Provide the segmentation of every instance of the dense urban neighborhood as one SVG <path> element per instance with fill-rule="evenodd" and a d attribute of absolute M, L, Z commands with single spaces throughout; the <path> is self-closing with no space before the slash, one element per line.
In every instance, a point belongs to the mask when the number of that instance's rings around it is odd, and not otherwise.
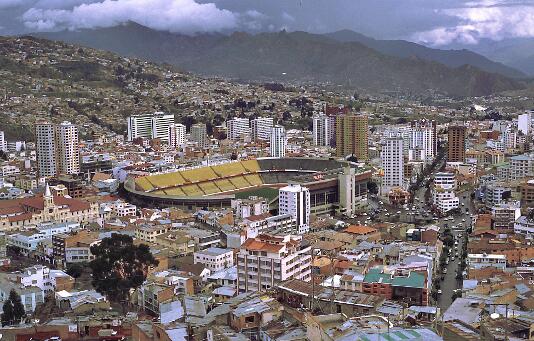
<path fill-rule="evenodd" d="M 264 341 L 323 340 L 533 340 L 534 334 L 534 112 L 531 97 L 520 91 L 457 99 L 438 93 L 426 98 L 397 92 L 374 94 L 318 83 L 243 82 L 222 78 L 202 78 L 175 68 L 75 45 L 30 37 L 0 38 L 0 300 L 2 341 L 103 341 L 260 340 Z"/>

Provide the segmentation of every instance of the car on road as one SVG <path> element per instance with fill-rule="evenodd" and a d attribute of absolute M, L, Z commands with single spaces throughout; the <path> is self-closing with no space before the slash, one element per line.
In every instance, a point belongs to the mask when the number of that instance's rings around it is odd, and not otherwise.
<path fill-rule="evenodd" d="M 442 290 L 440 289 L 436 292 L 440 295 L 442 294 Z"/>

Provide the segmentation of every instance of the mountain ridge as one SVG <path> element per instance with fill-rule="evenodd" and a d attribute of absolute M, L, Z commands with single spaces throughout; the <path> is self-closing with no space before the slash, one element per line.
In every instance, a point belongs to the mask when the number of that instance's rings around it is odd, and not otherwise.
<path fill-rule="evenodd" d="M 207 76 L 221 76 L 250 81 L 300 81 L 327 82 L 375 91 L 398 91 L 421 93 L 431 90 L 454 96 L 476 96 L 487 95 L 503 91 L 524 88 L 522 83 L 508 77 L 482 71 L 470 65 L 464 65 L 454 68 L 418 57 L 403 58 L 386 55 L 359 42 L 341 42 L 323 35 L 303 32 L 284 32 L 251 34 L 238 31 L 228 36 L 220 34 L 201 34 L 190 36 L 152 30 L 138 24 L 130 23 L 112 28 L 95 30 L 65 31 L 53 33 L 41 33 L 35 35 L 46 39 L 61 40 L 118 53 L 125 56 L 143 58 L 151 61 L 168 63 L 188 71 Z"/>

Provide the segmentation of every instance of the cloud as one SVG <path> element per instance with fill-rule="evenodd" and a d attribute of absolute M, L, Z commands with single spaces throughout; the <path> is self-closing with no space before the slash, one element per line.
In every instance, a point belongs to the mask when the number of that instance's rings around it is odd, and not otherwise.
<path fill-rule="evenodd" d="M 0 0 L 0 9 L 6 9 L 19 7 L 24 5 L 29 1 L 25 0 Z"/>
<path fill-rule="evenodd" d="M 211 31 L 217 31 L 234 28 L 238 23 L 238 15 L 228 10 L 218 8 L 212 3 L 198 3 L 193 0 L 106 0 L 98 2 L 80 4 L 68 9 L 31 7 L 22 16 L 23 22 L 27 28 L 40 31 L 51 31 L 65 29 L 72 30 L 90 28 L 112 27 L 129 21 L 133 21 L 153 29 L 173 32 L 188 33 Z"/>
<path fill-rule="evenodd" d="M 434 45 L 444 45 L 456 42 L 467 44 L 476 44 L 480 39 L 485 38 L 495 40 L 501 40 L 506 38 L 529 37 L 534 37 L 534 3 L 531 1 L 524 1 L 520 2 L 514 1 L 485 0 L 476 2 L 469 2 L 463 7 L 439 10 L 438 12 L 446 16 L 456 19 L 456 24 L 449 26 L 441 26 L 426 31 L 415 33 L 412 38 L 416 41 Z"/>

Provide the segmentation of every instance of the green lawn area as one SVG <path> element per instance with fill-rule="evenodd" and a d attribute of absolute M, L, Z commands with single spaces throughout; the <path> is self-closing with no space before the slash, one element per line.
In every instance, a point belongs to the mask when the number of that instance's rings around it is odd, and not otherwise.
<path fill-rule="evenodd" d="M 247 198 L 250 196 L 256 196 L 263 197 L 270 201 L 278 196 L 278 188 L 266 187 L 262 187 L 264 188 L 258 188 L 235 193 L 236 198 L 243 199 Z"/>

